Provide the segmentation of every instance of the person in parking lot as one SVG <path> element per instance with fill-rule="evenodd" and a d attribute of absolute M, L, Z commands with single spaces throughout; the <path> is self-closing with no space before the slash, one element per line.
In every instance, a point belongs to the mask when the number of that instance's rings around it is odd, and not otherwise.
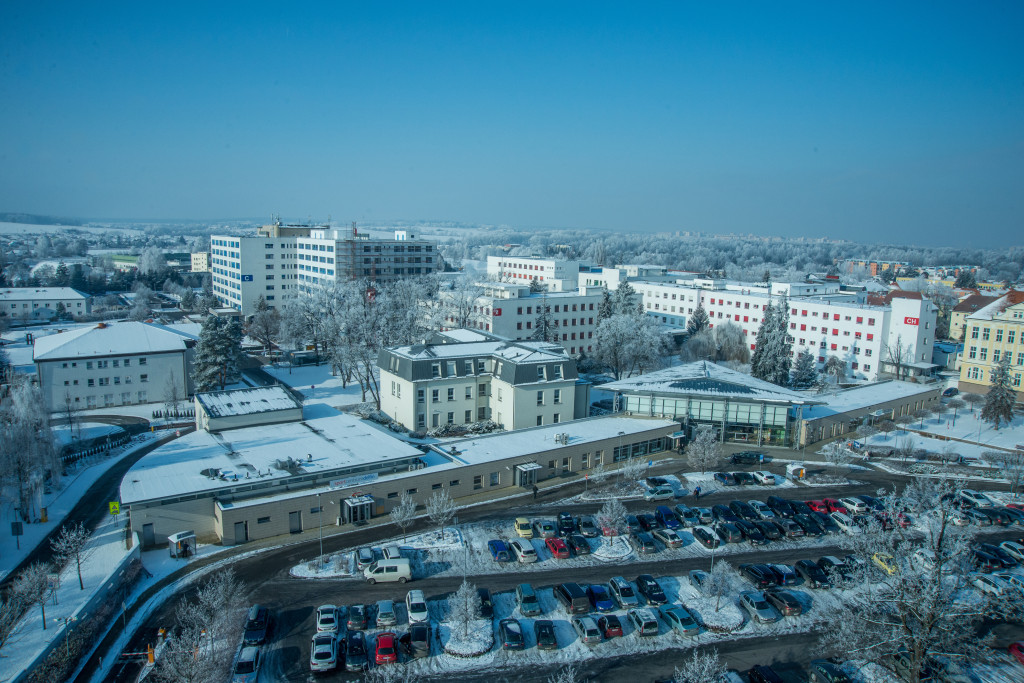
<path fill-rule="evenodd" d="M 700 486 L 696 486 L 693 493 L 695 498 L 695 500 L 700 498 L 701 488 Z"/>

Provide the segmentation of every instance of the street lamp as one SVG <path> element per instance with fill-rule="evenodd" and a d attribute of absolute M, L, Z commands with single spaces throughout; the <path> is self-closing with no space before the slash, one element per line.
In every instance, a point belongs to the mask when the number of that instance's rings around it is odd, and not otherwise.
<path fill-rule="evenodd" d="M 77 621 L 77 617 L 71 616 L 62 618 L 60 617 L 53 618 L 54 622 L 63 623 L 65 628 L 65 639 L 66 657 L 69 657 L 69 636 L 70 630 L 67 625 L 71 622 Z"/>
<path fill-rule="evenodd" d="M 323 527 L 322 522 L 322 508 L 321 493 L 317 493 L 319 522 L 319 547 L 320 545 L 319 565 L 321 572 L 323 568 L 323 540 L 322 531 Z"/>

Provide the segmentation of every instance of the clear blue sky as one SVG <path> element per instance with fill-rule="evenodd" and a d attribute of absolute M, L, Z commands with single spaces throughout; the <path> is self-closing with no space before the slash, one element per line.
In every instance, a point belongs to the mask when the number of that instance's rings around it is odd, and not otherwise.
<path fill-rule="evenodd" d="M 332 217 L 337 221 L 419 219 L 650 231 L 678 230 L 728 231 L 990 245 L 1024 242 L 1024 3 L 724 3 L 535 3 L 295 4 L 5 2 L 0 11 L 0 209 L 81 217 L 129 218 Z"/>

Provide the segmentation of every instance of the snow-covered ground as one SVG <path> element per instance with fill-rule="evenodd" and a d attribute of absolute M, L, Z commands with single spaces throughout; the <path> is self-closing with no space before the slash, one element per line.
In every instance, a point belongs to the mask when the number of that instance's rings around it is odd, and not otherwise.
<path fill-rule="evenodd" d="M 262 366 L 264 370 L 276 379 L 300 392 L 303 396 L 305 405 L 320 404 L 336 407 L 364 402 L 358 382 L 350 382 L 343 389 L 341 376 L 332 376 L 329 364 L 297 366 L 292 367 L 286 364 Z"/>
<path fill-rule="evenodd" d="M 954 426 L 951 412 L 942 415 L 941 419 L 933 418 L 924 419 L 923 428 L 920 422 L 916 421 L 908 426 L 912 429 L 916 429 L 943 437 L 949 437 L 971 442 L 984 448 L 990 446 L 1012 449 L 1018 444 L 1024 444 L 1024 415 L 1016 413 L 1011 424 L 1002 426 L 996 431 L 991 424 L 980 420 L 980 407 L 972 412 L 968 409 L 958 410 Z M 935 440 L 929 450 L 939 450 L 944 442 Z M 957 442 L 956 447 L 965 445 Z"/>
<path fill-rule="evenodd" d="M 88 441 L 103 436 L 119 433 L 123 431 L 119 426 L 101 423 L 83 421 L 76 423 L 73 429 L 63 426 L 54 427 L 53 432 L 59 447 L 76 442 Z"/>
<path fill-rule="evenodd" d="M 26 666 L 54 639 L 64 637 L 65 620 L 74 617 L 83 606 L 87 604 L 97 589 L 101 588 L 131 551 L 125 548 L 124 516 L 119 521 L 112 518 L 97 528 L 87 546 L 87 557 L 82 564 L 82 578 L 86 589 L 80 590 L 77 571 L 73 563 L 63 572 L 53 600 L 48 600 L 45 608 L 47 629 L 43 629 L 42 615 L 38 605 L 29 609 L 19 622 L 11 639 L 3 647 L 3 656 L 0 660 L 0 680 L 7 680 Z"/>
<path fill-rule="evenodd" d="M 66 516 L 93 483 L 118 461 L 162 435 L 151 433 L 145 433 L 135 437 L 125 446 L 113 449 L 109 455 L 84 459 L 71 466 L 69 473 L 62 478 L 59 486 L 53 486 L 50 493 L 43 493 L 36 505 L 47 508 L 48 523 L 23 523 L 24 535 L 18 539 L 5 532 L 0 535 L 0 579 L 5 576 L 48 534 L 60 525 Z M 9 523 L 18 519 L 11 503 L 0 508 L 0 524 L 5 529 L 10 529 Z"/>

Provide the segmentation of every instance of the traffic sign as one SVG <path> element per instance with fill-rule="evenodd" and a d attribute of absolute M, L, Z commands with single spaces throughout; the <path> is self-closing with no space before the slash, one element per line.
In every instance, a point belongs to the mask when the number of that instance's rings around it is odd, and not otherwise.
<path fill-rule="evenodd" d="M 120 509 L 119 502 L 115 501 L 111 501 L 109 504 L 109 508 L 110 514 L 115 516 L 119 514 Z"/>

